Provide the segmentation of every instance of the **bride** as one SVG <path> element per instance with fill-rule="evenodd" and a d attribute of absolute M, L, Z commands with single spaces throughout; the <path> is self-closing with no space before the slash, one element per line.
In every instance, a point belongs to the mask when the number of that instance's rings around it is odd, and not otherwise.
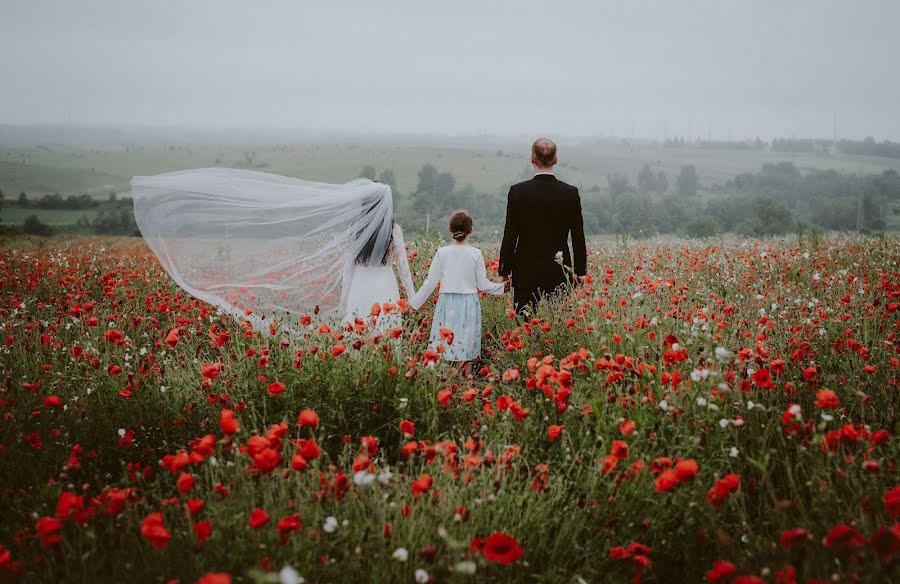
<path fill-rule="evenodd" d="M 358 332 L 370 328 L 378 333 L 400 324 L 399 307 L 400 293 L 391 264 L 396 265 L 408 298 L 415 294 L 401 229 L 394 221 L 391 187 L 362 178 L 340 185 L 313 182 L 255 171 L 223 168 L 206 168 L 133 178 L 132 185 L 136 221 L 142 235 L 170 277 L 186 292 L 266 334 L 280 329 L 295 334 L 297 325 L 308 317 L 331 323 L 351 323 Z"/>

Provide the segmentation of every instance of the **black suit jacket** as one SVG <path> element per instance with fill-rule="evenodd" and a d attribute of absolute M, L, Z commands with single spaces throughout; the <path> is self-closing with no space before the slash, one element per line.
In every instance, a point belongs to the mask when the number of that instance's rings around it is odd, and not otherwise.
<path fill-rule="evenodd" d="M 505 228 L 500 254 L 499 273 L 503 277 L 512 274 L 515 300 L 518 307 L 531 303 L 542 293 L 551 293 L 568 279 L 569 270 L 573 270 L 576 276 L 586 275 L 586 245 L 584 236 L 580 197 L 577 188 L 561 181 L 552 175 L 540 174 L 530 180 L 512 186 L 509 190 Z M 558 252 L 562 252 L 563 264 L 568 270 L 563 268 L 556 258 Z M 570 253 L 568 240 L 571 233 L 573 251 Z"/>

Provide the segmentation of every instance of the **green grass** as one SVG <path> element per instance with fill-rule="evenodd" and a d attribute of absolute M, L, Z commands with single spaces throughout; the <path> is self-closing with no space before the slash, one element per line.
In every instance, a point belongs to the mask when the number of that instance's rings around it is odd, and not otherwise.
<path fill-rule="evenodd" d="M 21 225 L 28 216 L 36 215 L 41 222 L 51 226 L 68 225 L 72 225 L 82 218 L 86 218 L 90 223 L 96 217 L 99 212 L 97 208 L 82 210 L 53 209 L 21 208 L 17 207 L 2 207 L 2 216 L 3 224 L 10 225 Z"/>

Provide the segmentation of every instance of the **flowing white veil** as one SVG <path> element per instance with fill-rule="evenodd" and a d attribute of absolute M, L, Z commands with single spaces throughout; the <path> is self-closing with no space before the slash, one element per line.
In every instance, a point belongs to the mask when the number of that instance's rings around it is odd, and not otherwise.
<path fill-rule="evenodd" d="M 393 216 L 391 187 L 362 178 L 340 185 L 313 182 L 255 171 L 221 168 L 207 168 L 136 177 L 131 180 L 136 222 L 144 238 L 172 279 L 184 290 L 240 320 L 249 320 L 255 329 L 266 333 L 274 319 L 293 329 L 299 315 L 318 313 L 320 320 L 339 321 L 342 281 L 347 263 L 380 264 L 390 245 Z"/>

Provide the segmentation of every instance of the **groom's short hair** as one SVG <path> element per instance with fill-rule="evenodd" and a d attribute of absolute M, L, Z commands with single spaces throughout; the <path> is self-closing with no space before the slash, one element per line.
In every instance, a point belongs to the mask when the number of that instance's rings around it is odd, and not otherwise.
<path fill-rule="evenodd" d="M 547 138 L 539 138 L 533 143 L 532 152 L 535 161 L 540 167 L 547 168 L 553 166 L 557 163 L 557 146 L 553 141 Z"/>

